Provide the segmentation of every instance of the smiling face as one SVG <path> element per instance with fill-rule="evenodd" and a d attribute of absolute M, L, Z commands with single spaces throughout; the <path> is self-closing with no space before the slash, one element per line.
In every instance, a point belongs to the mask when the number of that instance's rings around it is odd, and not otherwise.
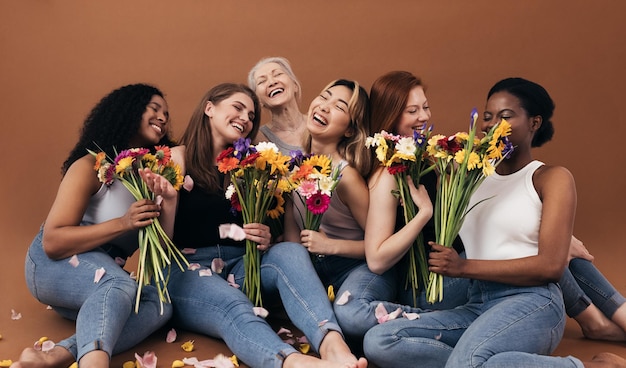
<path fill-rule="evenodd" d="M 216 146 L 226 146 L 231 144 L 236 140 L 242 137 L 247 137 L 253 128 L 253 122 L 255 115 L 254 103 L 249 96 L 241 92 L 237 92 L 226 98 L 216 103 L 209 101 L 206 106 L 205 110 L 205 114 L 209 117 L 211 125 L 212 137 L 216 143 Z"/>
<path fill-rule="evenodd" d="M 416 86 L 409 91 L 406 105 L 395 128 L 396 134 L 407 136 L 412 136 L 414 130 L 420 130 L 424 128 L 431 116 L 431 112 L 429 106 L 424 90 L 422 86 Z"/>
<path fill-rule="evenodd" d="M 298 94 L 299 88 L 295 82 L 283 68 L 278 63 L 270 62 L 259 67 L 254 74 L 255 87 L 255 91 L 262 105 L 270 109 L 274 107 L 281 106 L 296 100 Z"/>
<path fill-rule="evenodd" d="M 160 95 L 153 95 L 142 116 L 141 124 L 137 133 L 133 139 L 129 142 L 131 147 L 142 147 L 157 144 L 168 132 L 169 114 L 167 102 Z"/>
<path fill-rule="evenodd" d="M 481 127 L 483 131 L 487 131 L 504 119 L 511 124 L 511 135 L 508 137 L 512 144 L 516 147 L 514 153 L 521 148 L 530 148 L 533 136 L 541 124 L 541 116 L 536 116 L 532 117 L 522 108 L 520 100 L 515 96 L 507 92 L 496 92 L 489 97 L 485 108 L 482 125 Z"/>
<path fill-rule="evenodd" d="M 308 112 L 307 123 L 307 128 L 313 138 L 339 141 L 342 137 L 352 134 L 350 128 L 351 118 L 349 110 L 349 103 L 353 92 L 348 88 L 344 86 L 333 86 L 324 91 L 312 101 Z"/>

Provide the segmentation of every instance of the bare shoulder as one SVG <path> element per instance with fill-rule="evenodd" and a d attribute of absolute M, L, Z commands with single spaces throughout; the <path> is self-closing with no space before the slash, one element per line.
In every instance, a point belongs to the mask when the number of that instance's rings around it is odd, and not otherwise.
<path fill-rule="evenodd" d="M 90 154 L 86 154 L 86 155 L 77 160 L 69 167 L 62 180 L 62 187 L 71 188 L 71 191 L 82 192 L 79 188 L 85 188 L 84 191 L 90 194 L 97 192 L 101 185 L 96 171 L 94 167 L 95 163 L 95 158 Z"/>
<path fill-rule="evenodd" d="M 533 177 L 533 180 L 536 190 L 543 199 L 543 195 L 549 191 L 561 191 L 559 192 L 572 191 L 575 193 L 575 182 L 572 173 L 566 168 L 562 166 L 544 165 L 537 169 Z"/>
<path fill-rule="evenodd" d="M 172 160 L 179 165 L 181 169 L 181 173 L 185 174 L 185 147 L 184 145 L 180 145 L 171 148 Z"/>

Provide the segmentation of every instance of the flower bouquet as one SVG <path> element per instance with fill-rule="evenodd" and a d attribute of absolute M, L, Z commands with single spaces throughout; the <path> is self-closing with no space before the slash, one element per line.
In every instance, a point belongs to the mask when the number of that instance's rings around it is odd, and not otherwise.
<path fill-rule="evenodd" d="M 452 245 L 459 232 L 464 220 L 465 216 L 472 208 L 468 208 L 470 198 L 485 178 L 493 173 L 497 165 L 512 152 L 513 148 L 507 137 L 511 132 L 511 125 L 504 119 L 481 138 L 476 137 L 478 112 L 475 108 L 471 113 L 470 128 L 469 133 L 457 133 L 451 136 L 437 135 L 431 137 L 428 142 L 427 152 L 435 163 L 436 169 L 439 175 L 438 187 L 434 212 L 434 218 L 437 243 L 448 247 Z M 443 300 L 443 275 L 430 272 L 427 290 L 427 301 L 432 303 Z"/>
<path fill-rule="evenodd" d="M 264 223 L 272 202 L 280 192 L 282 177 L 287 173 L 290 157 L 280 153 L 278 149 L 273 143 L 262 142 L 254 146 L 250 144 L 250 138 L 241 138 L 234 142 L 234 146 L 222 151 L 217 159 L 218 170 L 223 173 L 229 173 L 231 183 L 227 189 L 226 196 L 233 203 L 233 207 L 241 211 L 244 223 Z M 244 266 L 245 270 L 244 287 L 247 297 L 257 306 L 262 306 L 260 275 L 260 253 L 255 243 L 246 239 L 246 252 L 244 256 Z"/>
<path fill-rule="evenodd" d="M 432 127 L 414 132 L 413 137 L 394 135 L 383 130 L 372 137 L 367 137 L 366 144 L 368 148 L 375 148 L 375 154 L 381 165 L 387 168 L 388 172 L 394 176 L 398 189 L 391 194 L 400 199 L 402 203 L 405 223 L 411 221 L 417 213 L 417 209 L 412 199 L 407 181 L 409 176 L 416 187 L 421 177 L 435 168 L 428 163 L 425 146 L 432 131 Z M 428 268 L 423 237 L 421 231 L 409 250 L 408 259 L 408 271 L 405 287 L 412 286 L 414 305 L 417 305 L 417 295 L 420 282 L 424 284 L 428 277 Z"/>
<path fill-rule="evenodd" d="M 332 194 L 339 182 L 340 178 L 341 167 L 338 166 L 333 168 L 331 158 L 326 155 L 303 155 L 300 151 L 291 159 L 291 164 L 292 168 L 289 175 L 289 182 L 291 190 L 294 191 L 294 197 L 299 199 L 305 212 L 304 215 L 298 206 L 297 208 L 304 229 L 318 231 L 320 227 L 322 217 L 328 208 L 330 203 L 330 199 Z"/>
<path fill-rule="evenodd" d="M 180 172 L 180 167 L 171 160 L 170 148 L 166 146 L 155 146 L 156 153 L 152 154 L 148 148 L 134 148 L 121 151 L 113 160 L 102 151 L 98 153 L 89 151 L 97 159 L 94 168 L 97 172 L 100 182 L 111 185 L 115 179 L 119 180 L 133 196 L 137 200 L 143 199 L 158 200 L 149 189 L 138 173 L 139 169 L 148 168 L 153 172 L 166 178 L 177 191 L 183 183 L 183 178 Z M 138 230 L 139 257 L 137 273 L 138 288 L 136 297 L 135 312 L 138 312 L 141 291 L 144 285 L 150 284 L 153 278 L 158 291 L 161 302 L 170 302 L 167 286 L 168 278 L 164 275 L 163 270 L 166 266 L 170 267 L 173 258 L 181 270 L 185 269 L 181 263 L 188 265 L 187 260 L 174 244 L 162 228 L 158 218 L 154 218 L 154 222 Z"/>

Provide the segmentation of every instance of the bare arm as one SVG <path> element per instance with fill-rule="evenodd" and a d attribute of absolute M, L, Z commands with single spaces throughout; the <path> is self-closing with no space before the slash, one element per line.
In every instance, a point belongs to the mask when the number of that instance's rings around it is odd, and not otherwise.
<path fill-rule="evenodd" d="M 507 260 L 466 260 L 459 258 L 454 250 L 434 244 L 429 263 L 431 271 L 454 277 L 462 277 L 499 282 L 522 286 L 540 285 L 549 282 L 558 282 L 567 264 L 567 259 L 572 235 L 576 205 L 576 193 L 574 180 L 570 172 L 562 167 L 545 167 L 537 171 L 533 179 L 537 192 L 543 202 L 539 235 L 538 254 L 534 256 Z"/>
<path fill-rule="evenodd" d="M 409 249 L 424 226 L 432 216 L 432 204 L 424 187 L 416 188 L 410 183 L 412 197 L 419 209 L 415 217 L 398 231 L 394 232 L 395 228 L 398 199 L 392 195 L 392 190 L 398 190 L 394 177 L 381 167 L 370 179 L 369 186 L 371 200 L 368 211 L 367 222 L 365 229 L 365 249 L 368 266 L 373 273 L 382 274 L 396 264 Z"/>
<path fill-rule="evenodd" d="M 159 206 L 148 200 L 141 200 L 133 203 L 123 216 L 98 224 L 86 226 L 79 226 L 89 203 L 91 196 L 97 192 L 101 185 L 93 168 L 95 160 L 89 154 L 71 164 L 60 185 L 55 200 L 49 213 L 44 226 L 43 246 L 46 253 L 51 259 L 61 259 L 93 249 L 119 236 L 128 231 L 142 227 L 151 223 L 153 218 L 158 216 Z"/>

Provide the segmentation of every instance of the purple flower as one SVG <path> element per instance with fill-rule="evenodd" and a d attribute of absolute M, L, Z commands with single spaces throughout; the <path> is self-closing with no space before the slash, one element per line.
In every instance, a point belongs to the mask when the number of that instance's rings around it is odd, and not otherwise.
<path fill-rule="evenodd" d="M 251 142 L 251 138 L 243 138 L 243 137 L 236 140 L 233 145 L 235 150 L 233 154 L 233 156 L 240 160 L 248 154 L 256 152 L 254 148 L 250 146 Z"/>
<path fill-rule="evenodd" d="M 478 110 L 475 108 L 473 108 L 470 115 L 470 130 L 472 130 L 474 126 L 474 124 L 477 120 L 478 116 Z"/>

